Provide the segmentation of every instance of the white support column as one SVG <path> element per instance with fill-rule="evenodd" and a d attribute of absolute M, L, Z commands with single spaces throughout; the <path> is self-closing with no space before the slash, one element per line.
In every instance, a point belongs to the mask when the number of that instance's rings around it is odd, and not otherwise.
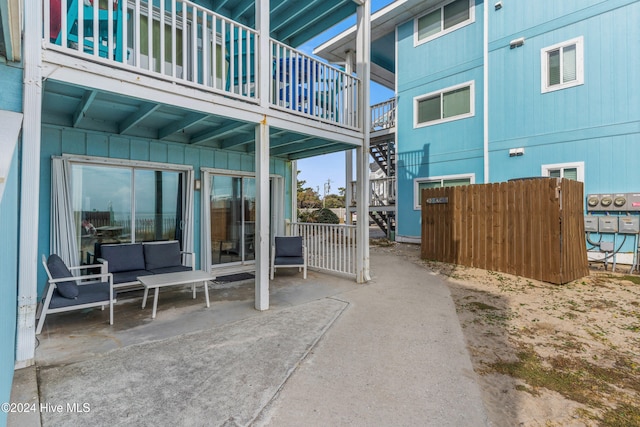
<path fill-rule="evenodd" d="M 262 122 L 256 126 L 255 133 L 256 207 L 256 219 L 255 242 L 256 251 L 255 290 L 255 308 L 261 311 L 269 309 L 269 271 L 270 261 L 269 256 L 270 234 L 269 226 L 270 222 L 269 163 L 269 126 L 265 117 Z"/>
<path fill-rule="evenodd" d="M 258 86 L 258 93 L 260 105 L 267 109 L 269 105 L 270 87 L 272 75 L 272 56 L 270 52 L 270 0 L 258 0 L 255 4 L 256 24 L 259 40 L 257 58 L 258 70 L 256 78 Z"/>
<path fill-rule="evenodd" d="M 353 181 L 353 150 L 347 150 L 345 153 L 345 179 L 346 183 L 345 188 L 346 224 L 352 225 L 353 219 L 349 209 L 352 206 L 353 198 L 351 182 Z M 345 72 L 350 76 L 353 72 L 354 52 L 351 50 L 345 52 Z"/>
<path fill-rule="evenodd" d="M 371 17 L 370 0 L 365 0 L 357 9 L 356 50 L 356 71 L 362 82 L 358 104 L 360 117 L 359 121 L 363 130 L 363 142 L 362 147 L 356 149 L 357 205 L 357 252 L 356 256 L 357 268 L 357 283 L 363 283 L 370 280 L 369 270 L 370 266 L 369 251 L 369 217 L 368 213 L 369 199 L 369 146 L 370 124 L 370 49 L 371 43 L 370 39 Z"/>
<path fill-rule="evenodd" d="M 18 276 L 18 309 L 16 347 L 16 369 L 32 365 L 35 352 L 35 315 L 37 303 L 38 240 L 41 125 L 42 88 L 41 69 L 41 45 L 42 11 L 41 2 L 25 1 L 24 6 L 24 22 L 29 31 L 24 31 L 24 53 L 23 120 L 21 166 L 20 203 L 19 255 Z"/>

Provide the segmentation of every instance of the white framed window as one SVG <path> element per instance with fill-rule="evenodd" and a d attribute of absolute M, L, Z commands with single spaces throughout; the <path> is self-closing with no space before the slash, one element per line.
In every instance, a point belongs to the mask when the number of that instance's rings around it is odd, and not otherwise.
<path fill-rule="evenodd" d="M 584 183 L 584 162 L 574 162 L 572 163 L 566 163 L 556 164 L 542 165 L 541 170 L 541 175 L 549 177 L 564 178 L 576 180 Z"/>
<path fill-rule="evenodd" d="M 462 84 L 427 94 L 418 96 L 414 98 L 414 128 L 432 125 L 474 116 L 475 112 L 474 99 L 474 82 L 470 81 Z"/>
<path fill-rule="evenodd" d="M 456 0 L 447 2 L 423 15 L 414 20 L 414 46 L 424 43 L 449 33 L 474 22 L 475 20 L 475 9 L 474 0 Z"/>
<path fill-rule="evenodd" d="M 541 49 L 541 77 L 542 75 L 541 90 L 544 93 L 584 84 L 584 39 L 583 36 Z"/>
<path fill-rule="evenodd" d="M 440 176 L 424 178 L 414 178 L 414 210 L 421 210 L 421 190 L 431 188 L 435 188 L 457 186 L 467 185 L 475 183 L 475 174 L 459 174 L 455 175 Z"/>

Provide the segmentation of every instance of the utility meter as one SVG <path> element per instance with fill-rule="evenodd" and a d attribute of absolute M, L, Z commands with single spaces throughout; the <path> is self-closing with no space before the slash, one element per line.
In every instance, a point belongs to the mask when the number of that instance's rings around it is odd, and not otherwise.
<path fill-rule="evenodd" d="M 636 216 L 618 216 L 619 221 L 618 225 L 619 233 L 626 234 L 636 234 L 640 232 L 640 217 Z"/>

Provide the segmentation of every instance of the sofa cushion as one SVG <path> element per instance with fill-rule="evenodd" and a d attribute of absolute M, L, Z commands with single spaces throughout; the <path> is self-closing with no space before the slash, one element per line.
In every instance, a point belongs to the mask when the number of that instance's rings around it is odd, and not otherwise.
<path fill-rule="evenodd" d="M 178 266 L 173 266 L 154 269 L 149 271 L 154 274 L 161 274 L 177 272 L 186 271 L 190 271 L 193 269 L 190 267 L 180 265 Z"/>
<path fill-rule="evenodd" d="M 113 273 L 113 281 L 114 285 L 119 284 L 132 282 L 136 282 L 138 281 L 137 277 L 149 275 L 153 274 L 152 272 L 145 270 L 133 270 L 131 271 L 125 271 L 121 272 Z"/>
<path fill-rule="evenodd" d="M 181 266 L 181 258 L 179 242 L 177 241 L 172 241 L 168 242 L 159 242 L 145 243 L 143 246 L 144 250 L 145 266 L 145 270 L 153 270 L 161 268 L 177 266 Z"/>
<path fill-rule="evenodd" d="M 145 265 L 142 244 L 138 243 L 133 244 L 113 244 L 103 245 L 100 247 L 102 258 L 108 261 L 108 268 L 109 272 L 113 273 L 125 271 L 140 270 L 145 270 Z"/>
<path fill-rule="evenodd" d="M 47 267 L 53 279 L 72 278 L 73 276 L 62 259 L 57 254 L 51 254 L 47 261 Z M 78 286 L 75 281 L 65 281 L 56 283 L 57 290 L 62 297 L 69 299 L 75 299 L 79 293 Z"/>
<path fill-rule="evenodd" d="M 59 290 L 54 290 L 49 307 L 52 309 L 64 307 L 101 302 L 105 302 L 106 305 L 109 300 L 109 283 L 103 282 L 105 283 L 94 283 L 80 286 L 81 289 L 77 298 L 73 300 L 66 298 L 62 298 L 58 291 Z M 113 299 L 115 299 L 116 295 L 114 290 L 113 295 Z"/>
<path fill-rule="evenodd" d="M 275 237 L 276 257 L 300 257 L 302 254 L 302 237 L 298 236 L 291 236 L 289 237 Z"/>

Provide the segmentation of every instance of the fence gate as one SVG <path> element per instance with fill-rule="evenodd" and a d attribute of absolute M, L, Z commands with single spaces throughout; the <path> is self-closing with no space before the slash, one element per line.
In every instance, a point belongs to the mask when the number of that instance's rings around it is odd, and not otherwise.
<path fill-rule="evenodd" d="M 577 181 L 555 178 L 539 178 L 518 180 L 502 183 L 426 189 L 421 192 L 422 224 L 422 258 L 498 271 L 558 284 L 565 283 L 589 275 L 583 217 L 583 184 Z"/>

